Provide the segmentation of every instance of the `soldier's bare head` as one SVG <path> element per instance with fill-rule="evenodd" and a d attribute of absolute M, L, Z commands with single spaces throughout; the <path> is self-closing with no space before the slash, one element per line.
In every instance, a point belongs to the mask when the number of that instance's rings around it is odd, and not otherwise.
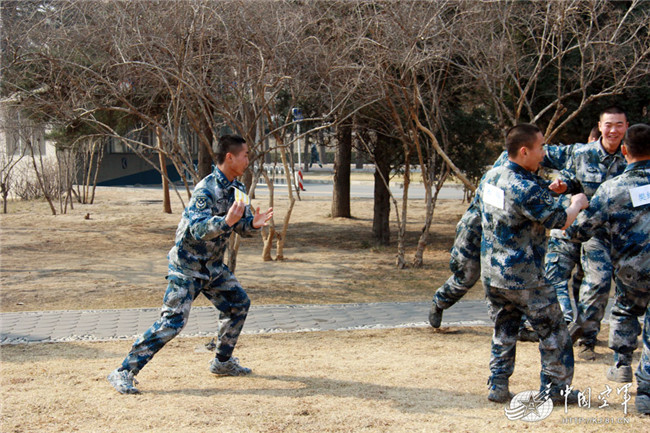
<path fill-rule="evenodd" d="M 505 146 L 509 157 L 516 157 L 521 147 L 525 147 L 532 149 L 535 145 L 538 138 L 538 134 L 541 134 L 541 130 L 536 125 L 525 123 L 523 124 L 519 124 L 509 129 L 506 133 L 506 141 Z"/>
<path fill-rule="evenodd" d="M 245 143 L 246 143 L 245 139 L 238 135 L 228 134 L 220 137 L 218 141 L 216 154 L 217 164 L 220 165 L 224 163 L 226 159 L 228 153 L 234 154 L 238 154 L 243 148 Z"/>
<path fill-rule="evenodd" d="M 241 137 L 236 135 L 225 135 L 219 138 L 217 153 L 217 166 L 226 177 L 231 181 L 240 176 L 244 173 L 249 164 L 248 147 L 245 140 Z"/>
<path fill-rule="evenodd" d="M 532 124 L 519 124 L 507 131 L 506 138 L 506 147 L 509 159 L 529 171 L 537 171 L 545 155 L 544 142 L 544 138 L 539 128 Z"/>
<path fill-rule="evenodd" d="M 600 115 L 598 126 L 601 133 L 601 143 L 604 149 L 610 153 L 615 153 L 618 149 L 623 139 L 626 130 L 628 126 L 627 117 L 624 111 L 620 107 L 612 106 L 603 110 Z"/>
<path fill-rule="evenodd" d="M 625 111 L 621 108 L 617 106 L 609 106 L 601 111 L 599 115 L 599 120 L 602 121 L 604 116 L 608 114 L 613 115 L 622 115 L 624 116 L 626 121 L 627 121 L 627 117 Z"/>
<path fill-rule="evenodd" d="M 646 159 L 650 158 L 650 125 L 639 123 L 641 124 L 636 124 L 628 128 L 624 139 L 624 143 L 626 151 L 631 157 L 641 159 Z"/>

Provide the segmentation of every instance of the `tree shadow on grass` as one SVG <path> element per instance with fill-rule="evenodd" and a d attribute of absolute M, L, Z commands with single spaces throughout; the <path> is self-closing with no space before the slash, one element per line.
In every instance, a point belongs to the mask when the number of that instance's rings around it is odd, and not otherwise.
<path fill-rule="evenodd" d="M 351 221 L 347 220 L 343 223 L 330 219 L 315 225 L 311 222 L 294 222 L 290 226 L 288 235 L 292 246 L 308 245 L 314 248 L 318 248 L 351 251 L 367 249 L 369 245 L 375 245 L 376 241 L 372 235 L 372 223 L 357 219 Z M 453 242 L 455 233 L 450 231 L 437 232 L 435 226 L 431 231 L 428 248 L 448 251 Z M 416 245 L 421 233 L 421 228 L 415 229 L 411 228 L 405 232 L 405 241 L 407 245 Z M 397 247 L 397 227 L 391 227 L 391 240 L 389 248 Z"/>
<path fill-rule="evenodd" d="M 354 398 L 366 400 L 383 401 L 391 402 L 393 406 L 405 413 L 428 413 L 434 410 L 447 409 L 474 409 L 483 408 L 489 403 L 483 394 L 484 388 L 482 380 L 477 381 L 475 393 L 469 393 L 433 388 L 414 386 L 395 386 L 347 380 L 332 379 L 325 377 L 315 377 L 295 375 L 253 375 L 246 379 L 268 381 L 268 387 L 249 386 L 245 389 L 224 389 L 220 388 L 204 389 L 151 390 L 145 392 L 158 395 L 181 394 L 206 397 L 219 396 L 243 396 L 248 395 L 285 398 L 301 398 L 317 396 L 340 398 Z"/>
<path fill-rule="evenodd" d="M 115 358 L 125 354 L 103 349 L 102 346 L 85 343 L 81 344 L 69 342 L 45 342 L 39 343 L 35 343 L 11 344 L 2 345 L 0 351 L 0 358 L 3 363 L 24 363 L 27 359 L 31 362 L 36 362 L 53 359 L 72 360 L 86 359 L 87 360 L 106 359 Z M 88 343 L 93 343 L 89 339 Z"/>

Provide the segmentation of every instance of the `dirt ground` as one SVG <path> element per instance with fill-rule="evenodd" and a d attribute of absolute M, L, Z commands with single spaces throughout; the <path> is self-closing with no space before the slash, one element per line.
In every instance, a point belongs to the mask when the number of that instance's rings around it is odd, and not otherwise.
<path fill-rule="evenodd" d="M 166 287 L 167 254 L 172 245 L 182 206 L 179 199 L 173 194 L 172 215 L 162 213 L 162 193 L 160 189 L 134 188 L 99 188 L 94 205 L 78 205 L 65 214 L 53 216 L 45 202 L 10 202 L 8 215 L 0 215 L 0 286 L 0 311 L 17 311 L 159 307 Z M 375 247 L 371 235 L 373 202 L 368 199 L 351 200 L 352 219 L 330 218 L 331 202 L 329 198 L 306 196 L 295 204 L 290 220 L 283 261 L 264 262 L 261 257 L 262 241 L 259 236 L 243 240 L 238 257 L 236 274 L 255 305 L 280 304 L 418 301 L 428 300 L 449 275 L 448 260 L 456 223 L 468 205 L 458 200 L 439 201 L 436 209 L 430 245 L 425 253 L 424 268 L 399 270 L 395 268 L 396 246 L 396 227 L 392 232 L 393 243 L 386 247 Z M 415 201 L 410 208 L 407 259 L 412 260 L 423 219 L 423 203 Z M 287 200 L 278 194 L 275 203 L 275 222 L 280 227 L 286 214 Z M 483 298 L 480 284 L 468 294 L 467 300 Z M 268 197 L 259 195 L 253 203 L 259 206 L 268 206 Z M 195 305 L 210 305 L 201 296 Z"/>
<path fill-rule="evenodd" d="M 603 329 L 596 362 L 576 361 L 574 386 L 591 395 L 589 407 L 555 407 L 547 419 L 531 423 L 505 418 L 505 405 L 491 403 L 486 398 L 491 329 L 485 328 L 430 328 L 254 335 L 242 335 L 235 355 L 255 372 L 246 378 L 217 378 L 206 370 L 212 355 L 202 350 L 206 338 L 178 338 L 169 343 L 138 376 L 142 395 L 126 396 L 116 393 L 104 378 L 124 357 L 132 341 L 88 342 L 2 346 L 0 350 L 0 432 L 203 432 L 500 432 L 504 430 L 552 432 L 646 432 L 650 419 L 637 416 L 633 409 L 635 386 L 630 389 L 629 413 L 625 414 L 625 390 L 604 378 L 605 367 L 611 363 L 611 353 L 605 344 L 608 328 Z M 161 213 L 161 190 L 138 188 L 100 188 L 95 205 L 78 205 L 66 215 L 51 216 L 46 203 L 10 203 L 10 214 L 0 216 L 1 311 L 159 307 L 165 289 L 166 257 L 183 207 L 175 196 L 172 216 Z M 448 277 L 448 251 L 453 241 L 454 227 L 467 205 L 457 201 L 442 201 L 437 205 L 432 240 L 422 269 L 395 270 L 396 246 L 374 247 L 371 238 L 372 200 L 352 200 L 353 219 L 331 219 L 329 199 L 306 197 L 295 205 L 283 261 L 262 262 L 260 237 L 243 240 L 236 273 L 255 304 L 428 301 L 437 287 Z M 539 388 L 539 354 L 536 343 L 519 343 L 511 390 L 516 393 Z M 414 202 L 410 210 L 407 258 L 411 257 L 421 226 L 422 204 Z M 276 223 L 280 225 L 286 209 L 286 200 L 276 202 Z M 480 284 L 468 294 L 468 299 L 482 299 Z M 610 389 L 607 407 L 597 398 Z M 255 203 L 264 206 L 267 198 L 259 196 Z M 196 305 L 209 305 L 201 297 Z"/>

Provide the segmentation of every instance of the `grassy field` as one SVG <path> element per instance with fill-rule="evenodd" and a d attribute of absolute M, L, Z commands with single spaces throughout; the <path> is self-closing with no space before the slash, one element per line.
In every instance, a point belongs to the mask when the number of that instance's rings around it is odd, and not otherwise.
<path fill-rule="evenodd" d="M 633 413 L 625 414 L 623 394 L 616 393 L 618 384 L 605 380 L 604 371 L 610 360 L 609 350 L 601 344 L 597 349 L 599 358 L 594 362 L 577 361 L 574 380 L 575 387 L 591 393 L 591 407 L 555 407 L 548 418 L 532 423 L 505 418 L 505 404 L 491 403 L 486 399 L 491 330 L 487 327 L 448 329 L 444 332 L 435 332 L 430 328 L 258 335 L 242 335 L 236 354 L 243 364 L 254 369 L 249 377 L 217 378 L 206 370 L 212 354 L 196 349 L 204 343 L 202 339 L 178 338 L 167 345 L 138 376 L 141 395 L 119 395 L 105 380 L 106 375 L 120 363 L 131 343 L 126 341 L 2 346 L 1 396 L 2 400 L 1 432 L 200 432 L 501 432 L 505 430 L 551 432 L 647 432 L 650 421 Z M 535 343 L 519 343 L 516 369 L 511 381 L 511 390 L 516 393 L 537 389 L 539 385 L 539 353 Z M 612 390 L 605 408 L 597 396 L 608 388 Z"/>
<path fill-rule="evenodd" d="M 66 214 L 53 216 L 45 202 L 11 202 L 8 215 L 0 215 L 2 255 L 1 285 L 12 289 L 0 292 L 0 311 L 27 311 L 55 309 L 89 309 L 159 307 L 166 286 L 167 254 L 172 245 L 182 206 L 178 197 L 173 196 L 173 215 L 162 213 L 161 190 L 141 188 L 100 188 L 94 205 L 78 205 Z M 377 247 L 372 238 L 372 199 L 352 199 L 352 219 L 330 218 L 331 203 L 328 198 L 307 196 L 295 204 L 290 220 L 283 261 L 264 262 L 261 257 L 262 241 L 260 237 L 244 239 L 240 248 L 236 274 L 255 304 L 336 303 L 428 300 L 449 275 L 448 262 L 456 224 L 467 205 L 458 200 L 439 201 L 423 268 L 395 269 L 396 227 L 393 227 L 393 240 L 390 246 Z M 411 261 L 423 222 L 424 203 L 414 200 L 409 210 L 406 259 Z M 286 215 L 287 199 L 278 196 L 275 201 L 275 223 L 280 228 Z M 480 285 L 468 294 L 468 299 L 480 299 L 482 295 Z M 267 207 L 268 197 L 258 196 L 255 205 Z M 210 305 L 201 296 L 196 305 Z"/>
<path fill-rule="evenodd" d="M 5 346 L 0 347 L 1 432 L 9 432 L 461 432 L 499 432 L 505 430 L 646 432 L 650 421 L 633 413 L 635 387 L 631 387 L 630 413 L 625 414 L 624 394 L 616 392 L 620 385 L 604 379 L 605 368 L 611 363 L 611 352 L 606 346 L 607 327 L 601 333 L 596 362 L 576 361 L 574 386 L 591 394 L 590 407 L 555 407 L 548 418 L 534 423 L 507 420 L 503 404 L 490 403 L 486 398 L 491 329 L 463 327 L 435 331 L 430 328 L 254 335 L 242 335 L 235 354 L 254 374 L 243 378 L 217 378 L 206 370 L 212 355 L 204 350 L 205 338 L 177 338 L 165 347 L 139 375 L 141 395 L 121 396 L 106 382 L 106 375 L 122 361 L 132 341 L 86 342 Z M 165 287 L 166 254 L 171 244 L 181 208 L 179 200 L 174 198 L 174 215 L 161 214 L 160 190 L 101 188 L 94 206 L 78 206 L 66 215 L 51 216 L 45 203 L 11 203 L 9 215 L 1 215 L 1 311 L 159 307 Z M 295 205 L 284 261 L 263 262 L 259 237 L 243 241 L 236 273 L 255 304 L 427 301 L 448 275 L 448 250 L 453 242 L 454 226 L 467 205 L 459 202 L 439 202 L 423 269 L 395 270 L 395 246 L 373 247 L 370 230 L 373 203 L 368 200 L 352 200 L 353 219 L 331 219 L 328 200 L 307 197 Z M 539 352 L 535 343 L 519 343 L 511 390 L 516 393 L 539 388 Z M 423 204 L 413 202 L 407 237 L 411 254 L 420 229 Z M 276 223 L 281 223 L 287 203 L 276 202 Z M 605 408 L 597 397 L 608 388 L 612 390 Z M 467 295 L 469 299 L 482 299 L 480 284 Z M 258 205 L 265 206 L 265 197 L 256 198 Z M 195 304 L 208 305 L 201 297 Z"/>

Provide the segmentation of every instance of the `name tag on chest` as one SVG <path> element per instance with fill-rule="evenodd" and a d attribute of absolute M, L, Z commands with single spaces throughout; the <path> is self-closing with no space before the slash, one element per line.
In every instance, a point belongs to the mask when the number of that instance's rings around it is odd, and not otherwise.
<path fill-rule="evenodd" d="M 633 188 L 629 190 L 633 206 L 638 207 L 650 203 L 650 185 L 645 185 L 639 187 Z"/>
<path fill-rule="evenodd" d="M 486 203 L 503 210 L 505 206 L 504 192 L 502 189 L 489 184 L 485 184 L 484 187 L 483 201 Z"/>

